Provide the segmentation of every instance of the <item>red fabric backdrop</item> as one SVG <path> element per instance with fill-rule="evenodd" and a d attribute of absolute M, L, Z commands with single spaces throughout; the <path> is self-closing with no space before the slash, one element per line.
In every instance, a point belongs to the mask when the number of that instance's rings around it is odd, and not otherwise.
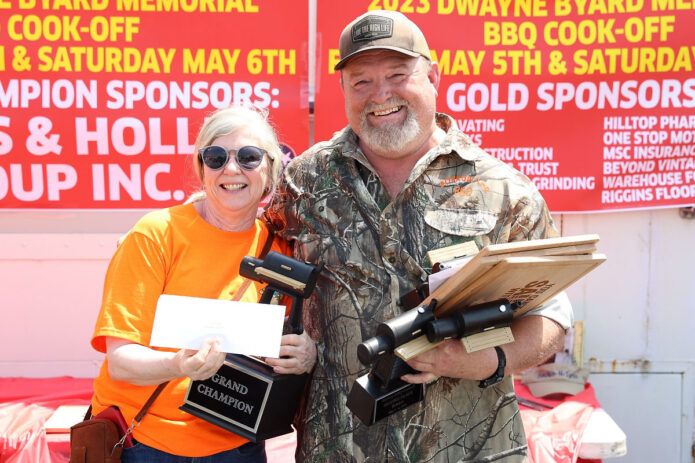
<path fill-rule="evenodd" d="M 352 19 L 370 9 L 399 10 L 421 27 L 442 73 L 437 109 L 452 116 L 461 129 L 481 146 L 529 176 L 539 188 L 553 212 L 602 211 L 670 207 L 695 204 L 695 34 L 695 9 L 677 2 L 511 2 L 506 10 L 500 2 L 448 0 L 358 0 L 351 2 L 324 0 L 317 2 L 317 88 L 315 104 L 316 140 L 328 139 L 332 133 L 346 125 L 338 73 L 334 73 L 340 31 Z"/>
<path fill-rule="evenodd" d="M 79 2 L 25 1 L 0 3 L 0 209 L 154 209 L 179 203 L 198 185 L 191 173 L 189 156 L 203 117 L 214 109 L 234 103 L 251 103 L 268 110 L 288 153 L 304 150 L 308 144 L 308 3 L 304 0 L 284 0 L 280 9 L 273 0 L 169 2 L 131 0 Z"/>

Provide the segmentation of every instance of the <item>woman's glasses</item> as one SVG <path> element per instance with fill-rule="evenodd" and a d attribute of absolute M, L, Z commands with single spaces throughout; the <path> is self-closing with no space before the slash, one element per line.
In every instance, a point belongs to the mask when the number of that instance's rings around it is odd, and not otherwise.
<path fill-rule="evenodd" d="M 202 161 L 206 166 L 212 170 L 218 170 L 224 167 L 229 160 L 230 153 L 233 153 L 240 168 L 247 170 L 254 170 L 261 164 L 264 155 L 268 153 L 266 150 L 253 146 L 244 146 L 237 150 L 232 149 L 228 150 L 220 146 L 212 145 L 199 150 Z"/>

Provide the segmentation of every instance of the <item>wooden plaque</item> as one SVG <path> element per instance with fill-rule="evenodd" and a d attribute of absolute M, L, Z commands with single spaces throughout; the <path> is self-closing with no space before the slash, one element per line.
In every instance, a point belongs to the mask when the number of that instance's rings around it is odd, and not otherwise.
<path fill-rule="evenodd" d="M 594 234 L 498 244 L 485 247 L 432 293 L 421 305 L 428 305 L 432 299 L 437 299 L 436 318 L 446 317 L 449 313 L 474 305 L 499 299 L 506 299 L 513 303 L 521 302 L 522 306 L 514 312 L 516 317 L 541 305 L 588 273 L 606 260 L 605 255 L 595 252 L 599 236 Z M 406 361 L 436 346 L 423 336 L 396 348 L 396 354 Z"/>

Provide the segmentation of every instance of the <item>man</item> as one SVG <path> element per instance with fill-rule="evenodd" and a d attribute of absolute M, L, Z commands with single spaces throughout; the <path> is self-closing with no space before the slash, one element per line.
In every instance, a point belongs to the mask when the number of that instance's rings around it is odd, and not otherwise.
<path fill-rule="evenodd" d="M 312 338 L 317 340 L 319 356 L 298 428 L 297 461 L 336 462 L 365 461 L 369 462 L 525 461 L 526 442 L 514 394 L 511 373 L 535 365 L 559 349 L 573 314 L 565 297 L 514 321 L 512 327 L 516 341 L 497 350 L 492 348 L 467 354 L 459 341 L 448 341 L 409 362 L 419 373 L 404 376 L 405 381 L 427 383 L 424 400 L 369 427 L 360 422 L 344 405 L 353 382 L 367 370 L 356 358 L 356 345 L 375 334 L 376 325 L 403 312 L 400 297 L 426 281 L 431 268 L 426 251 L 472 240 L 479 249 L 488 244 L 557 236 L 544 200 L 526 177 L 485 153 L 458 130 L 452 118 L 434 111 L 440 71 L 432 60 L 424 36 L 417 26 L 400 13 L 374 10 L 353 20 L 341 34 L 339 69 L 349 125 L 327 142 L 319 143 L 290 163 L 266 216 L 293 245 L 296 258 L 326 265 L 324 272 L 305 310 L 304 324 Z M 484 389 L 478 385 L 488 377 L 493 384 L 505 356 L 504 380 Z"/>

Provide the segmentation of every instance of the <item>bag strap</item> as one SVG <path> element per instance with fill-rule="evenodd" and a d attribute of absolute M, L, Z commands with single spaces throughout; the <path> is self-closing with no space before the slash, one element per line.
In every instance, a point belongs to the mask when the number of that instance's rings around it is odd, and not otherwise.
<path fill-rule="evenodd" d="M 166 381 L 166 382 L 159 384 L 150 396 L 146 402 L 138 413 L 133 419 L 130 425 L 126 430 L 119 440 L 113 447 L 111 451 L 112 456 L 114 451 L 117 447 L 123 447 L 125 442 L 127 438 L 139 424 L 154 401 L 160 394 L 169 382 L 170 381 Z"/>
<path fill-rule="evenodd" d="M 275 237 L 273 230 L 269 224 L 268 229 L 268 235 L 265 242 L 261 252 L 259 256 L 260 259 L 264 259 L 268 253 L 274 241 Z M 252 281 L 248 279 L 244 279 L 244 281 L 234 295 L 231 300 L 234 301 L 239 301 L 245 292 L 249 287 Z"/>
<path fill-rule="evenodd" d="M 139 412 L 136 416 L 135 419 L 138 423 L 142 420 L 147 411 L 150 407 L 156 398 L 162 391 L 169 381 L 161 383 L 153 392 Z M 92 410 L 92 405 L 90 404 L 88 408 L 84 417 L 83 421 L 89 420 L 92 416 L 91 412 Z"/>
<path fill-rule="evenodd" d="M 264 259 L 268 253 L 275 239 L 274 231 L 275 231 L 273 224 L 267 223 L 266 225 L 268 229 L 268 235 L 264 244 L 264 246 L 259 257 L 260 259 Z"/>
<path fill-rule="evenodd" d="M 91 411 L 92 411 L 92 407 L 91 402 L 87 410 L 83 419 L 83 421 L 85 421 L 89 420 L 92 416 Z"/>
<path fill-rule="evenodd" d="M 154 401 L 160 394 L 167 385 L 169 381 L 159 384 L 157 388 L 153 392 L 147 401 L 135 417 L 134 420 L 138 423 L 143 419 L 147 411 L 150 407 Z"/>

